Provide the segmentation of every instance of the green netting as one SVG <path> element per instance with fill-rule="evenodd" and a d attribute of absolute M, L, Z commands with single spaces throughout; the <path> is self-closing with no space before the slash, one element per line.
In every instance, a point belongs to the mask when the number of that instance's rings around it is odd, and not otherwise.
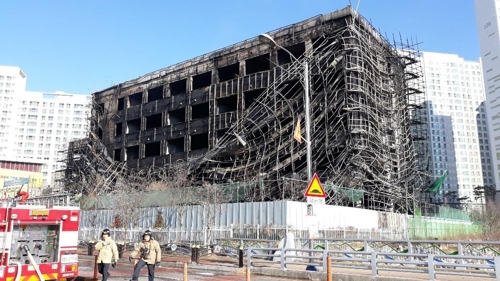
<path fill-rule="evenodd" d="M 444 206 L 439 206 L 438 211 L 432 215 L 432 213 L 430 216 L 438 218 L 453 219 L 470 221 L 470 213 L 466 211 L 458 209 L 456 209 Z"/>
<path fill-rule="evenodd" d="M 334 185 L 325 185 L 324 187 L 326 191 L 331 191 L 339 193 L 346 197 L 350 202 L 354 203 L 360 200 L 364 195 L 365 191 L 361 190 L 354 189 L 342 187 Z"/>

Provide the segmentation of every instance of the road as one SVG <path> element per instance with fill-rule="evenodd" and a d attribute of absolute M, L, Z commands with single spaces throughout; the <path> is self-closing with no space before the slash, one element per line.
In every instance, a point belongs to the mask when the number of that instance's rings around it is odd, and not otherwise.
<path fill-rule="evenodd" d="M 188 281 L 244 281 L 246 280 L 244 275 L 237 275 L 220 272 L 207 272 L 190 270 L 188 273 Z M 181 268 L 169 268 L 160 266 L 155 269 L 155 280 L 176 281 L 183 281 L 183 273 Z M 110 268 L 109 271 L 111 275 L 108 280 L 130 280 L 132 274 L 133 268 L 132 264 L 128 262 L 120 261 L 115 268 Z M 80 259 L 80 266 L 79 275 L 83 277 L 92 278 L 94 270 L 94 262 L 90 260 Z M 283 280 L 298 281 L 298 279 L 289 279 L 257 276 L 251 275 L 251 281 L 272 281 Z M 147 281 L 147 268 L 143 267 L 139 281 Z M 100 273 L 97 278 L 101 278 Z"/>

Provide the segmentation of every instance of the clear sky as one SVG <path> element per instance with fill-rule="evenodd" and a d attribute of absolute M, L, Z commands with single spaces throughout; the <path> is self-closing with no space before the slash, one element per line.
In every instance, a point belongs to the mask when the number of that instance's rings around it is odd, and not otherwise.
<path fill-rule="evenodd" d="M 349 0 L 135 0 L 18 0 L 0 2 L 0 65 L 19 66 L 28 75 L 27 91 L 64 91 L 69 93 L 88 94 L 168 66 L 258 35 L 317 15 L 331 12 L 349 6 Z M 480 56 L 473 0 L 361 0 L 358 11 L 385 35 L 409 37 L 421 43 L 420 50 L 436 52 L 453 53 L 470 60 L 477 60 Z M 359 0 L 351 0 L 355 9 Z"/>

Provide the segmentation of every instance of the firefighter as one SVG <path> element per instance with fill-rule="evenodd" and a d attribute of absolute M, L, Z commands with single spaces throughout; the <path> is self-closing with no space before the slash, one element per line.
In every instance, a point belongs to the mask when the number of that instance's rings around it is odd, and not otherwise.
<path fill-rule="evenodd" d="M 158 242 L 152 238 L 152 234 L 150 230 L 146 230 L 142 236 L 142 240 L 131 254 L 128 261 L 132 261 L 134 258 L 134 272 L 131 281 L 137 281 L 141 270 L 147 264 L 148 272 L 148 281 L 154 281 L 154 273 L 155 265 L 159 266 L 161 259 L 161 250 L 160 246 Z"/>
<path fill-rule="evenodd" d="M 97 260 L 98 266 L 98 271 L 102 276 L 102 281 L 106 281 L 110 275 L 108 271 L 110 265 L 114 267 L 116 266 L 116 261 L 118 258 L 118 253 L 117 246 L 110 236 L 110 230 L 106 227 L 101 233 L 101 239 L 95 245 L 95 250 L 98 250 L 99 252 Z"/>

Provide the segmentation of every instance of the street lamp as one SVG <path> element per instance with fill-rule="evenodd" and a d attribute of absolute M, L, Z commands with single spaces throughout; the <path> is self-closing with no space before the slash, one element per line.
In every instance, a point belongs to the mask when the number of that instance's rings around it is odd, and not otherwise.
<path fill-rule="evenodd" d="M 312 178 L 312 157 L 310 131 L 310 108 L 309 85 L 309 76 L 308 63 L 305 59 L 303 64 L 304 80 L 305 116 L 306 139 L 307 163 L 307 170 L 308 182 L 310 182 Z M 258 36 L 260 42 L 267 44 L 271 46 L 275 46 L 281 49 L 286 52 L 298 63 L 300 62 L 291 52 L 282 46 L 276 43 L 276 41 L 269 35 L 264 33 Z"/>
<path fill-rule="evenodd" d="M 309 76 L 308 63 L 305 59 L 303 64 L 304 80 L 304 84 L 305 114 L 306 139 L 307 159 L 307 170 L 308 182 L 311 182 L 312 176 L 311 137 L 310 139 L 310 108 L 309 85 Z M 261 43 L 265 43 L 271 46 L 275 46 L 283 50 L 289 54 L 294 61 L 300 64 L 300 61 L 288 50 L 282 46 L 276 43 L 276 42 L 270 35 L 266 34 L 262 34 L 258 37 Z M 312 204 L 307 204 L 307 214 L 313 215 L 313 211 Z M 313 244 L 310 236 L 309 243 L 309 248 L 313 250 Z M 308 254 L 312 257 L 312 251 Z M 313 261 L 311 258 L 310 260 L 311 264 Z"/>

